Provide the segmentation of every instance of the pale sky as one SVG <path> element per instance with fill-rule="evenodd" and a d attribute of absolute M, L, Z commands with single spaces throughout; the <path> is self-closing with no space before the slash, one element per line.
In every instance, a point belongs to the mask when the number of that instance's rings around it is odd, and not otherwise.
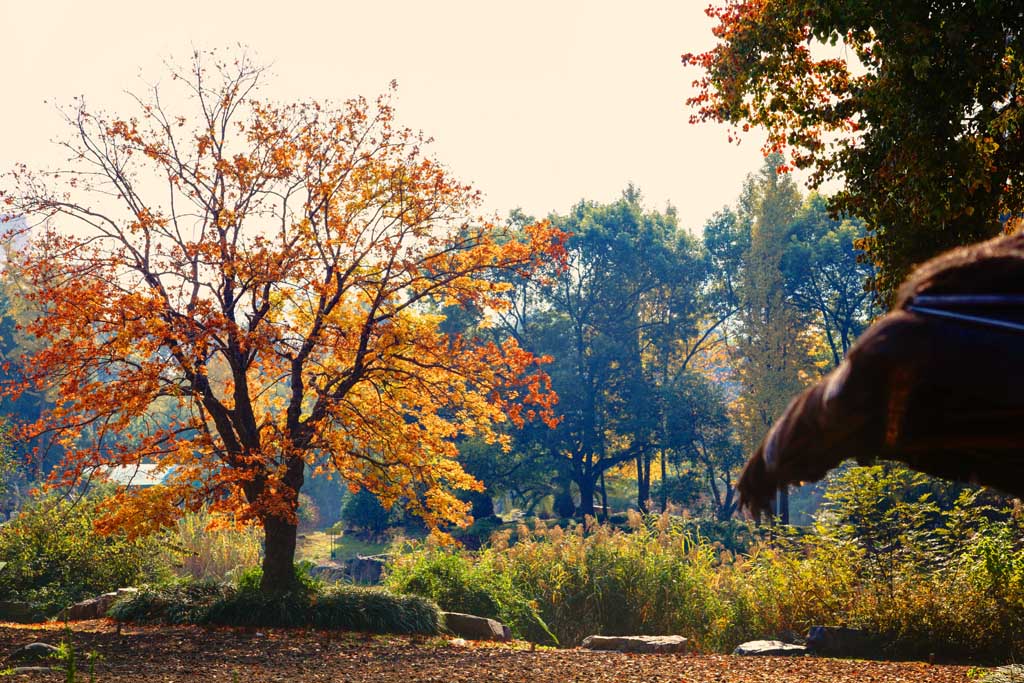
<path fill-rule="evenodd" d="M 2 79 L 4 99 L 0 109 L 0 173 L 19 160 L 40 167 L 58 158 L 50 139 L 65 132 L 54 106 L 82 93 L 92 107 L 128 114 L 132 104 L 123 91 L 144 92 L 147 83 L 167 78 L 161 61 L 169 56 L 185 62 L 192 48 L 224 48 L 243 42 L 273 72 L 263 94 L 282 100 L 375 97 L 395 78 L 399 84 L 397 112 L 401 122 L 435 137 L 432 154 L 486 195 L 488 209 L 502 214 L 517 206 L 536 216 L 566 211 L 581 198 L 612 202 L 630 181 L 640 187 L 650 208 L 676 205 L 682 225 L 696 231 L 714 211 L 735 200 L 744 176 L 761 165 L 760 136 L 751 135 L 739 146 L 729 144 L 722 126 L 690 125 L 686 100 L 698 71 L 681 66 L 680 53 L 705 50 L 714 42 L 704 10 L 709 0 L 585 1 L 390 0 L 386 2 L 321 2 L 203 1 L 0 0 L 0 26 L 4 26 Z"/>

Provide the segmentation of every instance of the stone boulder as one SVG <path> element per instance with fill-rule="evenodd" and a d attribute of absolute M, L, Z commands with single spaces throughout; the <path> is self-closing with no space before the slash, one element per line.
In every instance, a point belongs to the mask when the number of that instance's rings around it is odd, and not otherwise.
<path fill-rule="evenodd" d="M 875 643 L 872 638 L 866 631 L 843 627 L 812 626 L 809 630 L 806 640 L 807 650 L 816 655 L 832 657 L 855 657 L 862 658 L 867 657 L 873 652 Z"/>
<path fill-rule="evenodd" d="M 326 582 L 335 583 L 345 582 L 348 577 L 346 567 L 338 562 L 328 561 L 317 565 L 310 569 L 310 575 L 315 578 Z"/>
<path fill-rule="evenodd" d="M 348 579 L 354 583 L 369 585 L 375 585 L 380 583 L 383 570 L 389 556 L 385 555 L 367 556 L 360 555 L 346 561 L 346 570 Z"/>
<path fill-rule="evenodd" d="M 511 640 L 511 633 L 504 625 L 493 619 L 452 612 L 441 612 L 445 626 L 453 635 L 469 640 L 487 640 L 506 641 Z"/>
<path fill-rule="evenodd" d="M 6 657 L 5 662 L 9 663 L 24 664 L 32 664 L 49 661 L 53 660 L 59 651 L 58 648 L 50 644 L 41 642 L 34 642 L 17 648 Z"/>
<path fill-rule="evenodd" d="M 733 651 L 733 655 L 748 656 L 800 656 L 808 653 L 805 646 L 790 644 L 777 640 L 757 640 L 747 642 L 740 645 Z"/>
<path fill-rule="evenodd" d="M 69 621 L 73 621 L 97 619 L 104 617 L 114 602 L 120 598 L 137 593 L 139 589 L 133 588 L 121 588 L 116 591 L 105 593 L 101 595 L 75 604 L 67 608 L 64 613 L 64 618 Z"/>
<path fill-rule="evenodd" d="M 629 636 L 607 636 L 593 635 L 586 638 L 582 643 L 582 647 L 593 650 L 617 651 L 631 653 L 670 654 L 683 654 L 687 652 L 688 642 L 686 638 L 678 635 L 660 636 L 645 636 L 641 635 Z"/>

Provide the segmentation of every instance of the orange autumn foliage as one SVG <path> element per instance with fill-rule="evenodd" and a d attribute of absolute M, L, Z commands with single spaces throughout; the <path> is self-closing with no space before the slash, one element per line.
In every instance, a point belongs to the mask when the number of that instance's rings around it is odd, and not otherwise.
<path fill-rule="evenodd" d="M 38 227 L 20 265 L 41 315 L 28 329 L 47 343 L 28 361 L 25 388 L 51 390 L 56 406 L 23 436 L 54 432 L 67 455 L 52 484 L 71 484 L 101 466 L 153 462 L 172 472 L 167 488 L 121 492 L 109 509 L 107 525 L 142 533 L 206 502 L 241 519 L 255 519 L 267 525 L 294 526 L 298 490 L 309 473 L 327 473 L 378 494 L 386 505 L 400 499 L 430 524 L 466 521 L 467 507 L 453 491 L 481 486 L 458 465 L 455 440 L 469 434 L 505 444 L 502 423 L 538 419 L 553 423 L 554 394 L 537 358 L 511 340 L 500 345 L 442 332 L 442 306 L 456 304 L 486 311 L 508 307 L 498 270 L 527 274 L 563 258 L 563 235 L 543 221 L 515 235 L 477 216 L 480 196 L 422 151 L 429 139 L 396 124 L 390 98 L 355 99 L 335 107 L 314 102 L 281 105 L 256 98 L 262 70 L 244 58 L 219 64 L 197 54 L 189 71 L 174 74 L 196 105 L 193 119 L 170 115 L 154 89 L 135 118 L 110 118 L 78 104 L 68 117 L 73 128 L 71 172 L 47 174 L 19 168 L 5 197 L 15 212 L 34 217 Z"/>

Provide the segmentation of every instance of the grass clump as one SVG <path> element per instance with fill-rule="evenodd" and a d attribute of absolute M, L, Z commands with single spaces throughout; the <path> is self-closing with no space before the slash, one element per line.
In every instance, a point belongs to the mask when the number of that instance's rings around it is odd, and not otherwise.
<path fill-rule="evenodd" d="M 183 580 L 179 582 L 155 586 L 144 586 L 136 593 L 115 602 L 106 615 L 118 621 L 146 624 L 191 624 L 206 623 L 206 617 L 213 606 L 229 599 L 237 591 L 231 585 L 212 581 L 199 581 Z"/>
<path fill-rule="evenodd" d="M 262 535 L 259 529 L 251 526 L 247 527 L 218 526 L 207 509 L 184 514 L 164 536 L 164 560 L 179 575 L 193 579 L 223 581 L 243 569 L 257 564 L 260 560 Z"/>

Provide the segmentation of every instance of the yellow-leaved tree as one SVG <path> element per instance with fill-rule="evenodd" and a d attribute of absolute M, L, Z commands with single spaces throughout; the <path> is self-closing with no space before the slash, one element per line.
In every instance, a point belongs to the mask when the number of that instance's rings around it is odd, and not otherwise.
<path fill-rule="evenodd" d="M 478 216 L 479 196 L 424 153 L 424 136 L 396 124 L 388 96 L 334 106 L 318 103 L 275 104 L 258 96 L 263 70 L 246 56 L 225 60 L 197 53 L 185 69 L 173 69 L 173 85 L 187 94 L 188 113 L 171 113 L 166 93 L 155 88 L 137 100 L 140 109 L 129 119 L 95 113 L 80 101 L 68 112 L 70 167 L 41 173 L 20 167 L 8 176 L 4 211 L 31 218 L 33 240 L 20 265 L 40 314 L 29 330 L 45 343 L 28 361 L 25 381 L 8 391 L 48 388 L 56 406 L 23 432 L 28 438 L 51 432 L 66 451 L 63 464 L 51 477 L 52 484 L 74 483 L 104 465 L 156 464 L 170 473 L 165 487 L 121 491 L 107 508 L 107 526 L 142 534 L 208 502 L 239 519 L 257 520 L 265 532 L 262 589 L 285 589 L 293 580 L 298 494 L 308 473 L 328 472 L 374 492 L 386 503 L 401 500 L 430 524 L 466 520 L 466 507 L 452 491 L 480 486 L 457 463 L 455 441 L 466 434 L 501 441 L 500 423 L 552 418 L 553 394 L 536 358 L 510 341 L 500 345 L 442 333 L 438 309 L 453 304 L 499 310 L 508 304 L 497 270 L 525 274 L 562 257 L 562 235 L 544 222 L 530 226 L 516 238 Z"/>

